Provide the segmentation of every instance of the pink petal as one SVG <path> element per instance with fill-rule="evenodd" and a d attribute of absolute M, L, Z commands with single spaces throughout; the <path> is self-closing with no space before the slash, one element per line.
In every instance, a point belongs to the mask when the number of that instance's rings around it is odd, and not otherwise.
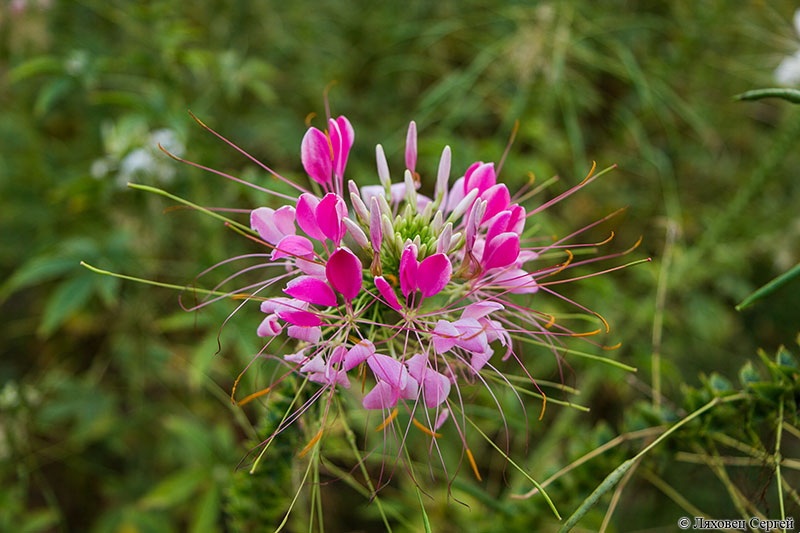
<path fill-rule="evenodd" d="M 284 257 L 301 257 L 309 255 L 313 253 L 313 245 L 307 238 L 295 235 L 290 235 L 283 238 L 276 246 L 272 253 L 271 258 L 273 261 Z"/>
<path fill-rule="evenodd" d="M 316 128 L 312 127 L 306 133 L 301 144 L 301 158 L 304 169 L 311 178 L 319 184 L 326 185 L 331 182 L 332 162 L 331 146 L 326 135 Z"/>
<path fill-rule="evenodd" d="M 376 287 L 381 295 L 389 306 L 398 311 L 402 311 L 402 306 L 398 300 L 397 296 L 393 289 L 385 279 L 383 276 L 379 276 L 374 279 Z"/>
<path fill-rule="evenodd" d="M 270 337 L 278 335 L 283 330 L 283 325 L 279 321 L 279 317 L 273 313 L 263 319 L 257 330 L 257 335 L 261 337 Z"/>
<path fill-rule="evenodd" d="M 374 388 L 362 399 L 362 404 L 365 409 L 372 410 L 387 409 L 395 406 L 399 398 L 399 395 L 391 385 L 385 382 L 378 382 Z"/>
<path fill-rule="evenodd" d="M 406 386 L 400 390 L 400 397 L 407 399 L 416 399 L 419 391 L 419 384 L 417 380 L 409 376 L 407 380 Z"/>
<path fill-rule="evenodd" d="M 440 413 L 436 420 L 434 427 L 434 431 L 438 431 L 441 426 L 445 423 L 449 416 L 449 409 L 444 408 Z"/>
<path fill-rule="evenodd" d="M 286 294 L 296 299 L 316 305 L 328 307 L 336 307 L 336 295 L 326 282 L 310 276 L 300 276 L 290 281 L 284 290 Z"/>
<path fill-rule="evenodd" d="M 300 372 L 308 373 L 309 372 L 324 373 L 326 368 L 325 366 L 325 362 L 321 354 L 318 354 L 300 368 Z"/>
<path fill-rule="evenodd" d="M 487 337 L 482 324 L 473 318 L 463 318 L 453 322 L 453 325 L 459 333 L 455 340 L 456 345 L 470 352 L 483 352 L 488 349 L 488 344 Z"/>
<path fill-rule="evenodd" d="M 417 289 L 417 272 L 418 268 L 417 255 L 417 249 L 413 244 L 409 244 L 403 251 L 401 255 L 399 270 L 401 291 L 405 297 Z"/>
<path fill-rule="evenodd" d="M 296 214 L 297 222 L 301 229 L 310 237 L 322 241 L 325 237 L 318 225 L 316 217 L 316 211 L 320 200 L 312 194 L 308 193 L 304 193 L 299 198 L 297 203 Z"/>
<path fill-rule="evenodd" d="M 375 354 L 375 348 L 372 342 L 367 340 L 361 340 L 347 352 L 344 358 L 344 363 L 343 370 L 348 371 L 365 361 Z"/>
<path fill-rule="evenodd" d="M 465 196 L 464 185 L 465 177 L 460 177 L 455 181 L 453 186 L 447 196 L 446 212 L 450 212 L 453 211 Z"/>
<path fill-rule="evenodd" d="M 354 130 L 348 119 L 343 116 L 339 116 L 336 120 L 341 138 L 341 148 L 339 157 L 336 162 L 336 169 L 339 176 L 343 176 L 346 166 L 350 150 L 354 142 Z"/>
<path fill-rule="evenodd" d="M 351 251 L 346 248 L 340 248 L 333 253 L 329 259 L 326 266 L 326 275 L 328 280 L 335 290 L 342 294 L 346 300 L 351 300 L 357 296 L 361 289 L 362 283 L 362 265 L 360 261 Z"/>
<path fill-rule="evenodd" d="M 479 302 L 468 305 L 462 312 L 461 318 L 471 318 L 478 319 L 484 317 L 490 313 L 504 309 L 504 306 L 498 302 L 487 301 L 483 302 Z"/>
<path fill-rule="evenodd" d="M 520 251 L 519 235 L 512 232 L 507 232 L 499 235 L 487 243 L 483 253 L 482 262 L 484 269 L 488 270 L 503 267 L 514 263 L 518 258 Z"/>
<path fill-rule="evenodd" d="M 492 286 L 497 286 L 509 289 L 509 292 L 516 294 L 534 293 L 538 291 L 538 286 L 532 274 L 520 269 L 514 269 L 502 273 L 493 279 Z"/>
<path fill-rule="evenodd" d="M 382 354 L 376 353 L 367 359 L 367 363 L 377 379 L 389 383 L 394 387 L 402 388 L 405 387 L 408 376 L 408 372 L 401 362 L 389 356 Z"/>
<path fill-rule="evenodd" d="M 411 120 L 407 133 L 405 155 L 406 168 L 412 172 L 414 172 L 417 158 L 417 131 L 415 122 Z"/>
<path fill-rule="evenodd" d="M 429 297 L 437 294 L 449 283 L 452 273 L 452 266 L 448 258 L 445 254 L 439 253 L 431 256 L 423 260 L 419 265 L 417 272 L 417 283 L 422 293 L 422 297 Z"/>
<path fill-rule="evenodd" d="M 250 222 L 251 228 L 256 231 L 263 240 L 271 244 L 277 244 L 283 236 L 278 231 L 274 223 L 274 210 L 266 207 L 261 207 L 251 211 Z"/>
<path fill-rule="evenodd" d="M 486 163 L 479 166 L 468 176 L 465 175 L 465 194 L 473 189 L 477 189 L 479 195 L 496 184 L 496 177 L 494 167 L 494 163 Z"/>
<path fill-rule="evenodd" d="M 456 343 L 456 338 L 461 334 L 452 323 L 444 320 L 439 320 L 436 325 L 433 332 L 433 343 L 435 351 L 440 354 L 450 350 Z"/>
<path fill-rule="evenodd" d="M 333 193 L 328 193 L 319 203 L 316 209 L 316 219 L 318 226 L 323 234 L 334 242 L 338 247 L 345 232 L 345 228 L 342 221 L 347 212 L 346 206 L 341 197 Z"/>
<path fill-rule="evenodd" d="M 314 260 L 313 253 L 302 258 L 295 258 L 295 263 L 299 270 L 305 274 L 322 280 L 326 280 L 325 273 L 325 265 L 315 261 Z"/>
<path fill-rule="evenodd" d="M 377 198 L 373 197 L 370 201 L 369 217 L 370 225 L 370 236 L 372 248 L 375 253 L 380 253 L 380 250 L 382 242 L 382 231 L 381 212 Z"/>
<path fill-rule="evenodd" d="M 274 313 L 280 310 L 292 311 L 295 310 L 306 310 L 308 307 L 308 303 L 284 297 L 276 297 L 262 302 L 260 306 L 261 311 L 265 313 Z"/>
<path fill-rule="evenodd" d="M 280 318 L 295 326 L 308 327 L 313 327 L 320 326 L 322 322 L 318 316 L 308 311 L 301 311 L 279 310 L 276 313 Z"/>
<path fill-rule="evenodd" d="M 406 366 L 411 377 L 420 382 L 424 378 L 424 374 L 428 366 L 428 356 L 422 353 L 418 353 L 405 361 Z"/>
<path fill-rule="evenodd" d="M 491 348 L 487 348 L 486 352 L 473 352 L 471 359 L 470 365 L 475 372 L 479 372 L 485 365 L 489 360 L 493 354 L 493 350 Z"/>
<path fill-rule="evenodd" d="M 510 203 L 510 194 L 506 185 L 504 184 L 498 184 L 489 188 L 481 194 L 481 199 L 487 201 L 487 207 L 481 222 L 482 223 L 488 220 L 500 212 L 507 209 Z"/>
<path fill-rule="evenodd" d="M 331 364 L 338 363 L 345 359 L 346 354 L 348 351 L 345 346 L 341 345 L 337 345 L 332 351 L 328 361 L 330 366 Z"/>
<path fill-rule="evenodd" d="M 274 224 L 279 233 L 283 236 L 291 234 L 293 236 L 296 232 L 294 223 L 295 221 L 295 208 L 287 205 L 276 210 L 273 218 Z"/>
<path fill-rule="evenodd" d="M 425 375 L 423 382 L 423 389 L 425 405 L 429 408 L 435 408 L 445 401 L 450 391 L 451 384 L 447 377 L 436 371 L 430 370 Z"/>
<path fill-rule="evenodd" d="M 321 337 L 321 327 L 307 327 L 291 325 L 287 328 L 287 336 L 300 340 L 312 343 L 317 343 Z"/>

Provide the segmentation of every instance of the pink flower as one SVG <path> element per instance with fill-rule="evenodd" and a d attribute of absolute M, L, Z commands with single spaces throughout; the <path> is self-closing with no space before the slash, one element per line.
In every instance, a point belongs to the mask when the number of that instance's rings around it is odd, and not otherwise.
<path fill-rule="evenodd" d="M 289 371 L 317 385 L 309 400 L 296 406 L 266 444 L 292 422 L 310 411 L 311 404 L 328 392 L 317 440 L 325 428 L 332 394 L 356 395 L 364 409 L 381 411 L 380 431 L 405 435 L 414 425 L 436 440 L 438 430 L 448 423 L 468 451 L 469 434 L 461 416 L 450 418 L 451 402 L 466 410 L 469 397 L 461 388 L 484 386 L 496 397 L 485 377 L 496 377 L 492 383 L 510 383 L 503 372 L 518 370 L 536 387 L 517 346 L 519 338 L 552 347 L 555 354 L 567 336 L 586 336 L 567 322 L 532 308 L 541 296 L 552 296 L 597 321 L 598 314 L 557 294 L 553 278 L 570 280 L 563 272 L 577 265 L 569 251 L 561 261 L 545 259 L 568 251 L 567 247 L 583 230 L 546 244 L 522 235 L 527 218 L 592 182 L 591 176 L 554 199 L 528 211 L 515 200 L 493 162 L 476 161 L 450 186 L 452 155 L 449 146 L 442 148 L 432 199 L 419 194 L 417 124 L 411 121 L 406 136 L 403 181 L 393 184 L 383 147 L 376 145 L 377 181 L 359 188 L 351 179 L 344 188 L 344 174 L 355 136 L 351 123 L 343 116 L 327 119 L 325 132 L 311 126 L 301 141 L 301 164 L 318 196 L 261 165 L 272 175 L 297 190 L 296 198 L 264 188 L 257 188 L 286 202 L 281 208 L 260 207 L 249 213 L 253 239 L 266 249 L 230 260 L 252 259 L 257 262 L 224 280 L 228 283 L 241 275 L 265 272 L 262 281 L 242 286 L 228 294 L 241 301 L 236 311 L 258 298 L 263 316 L 255 334 L 264 339 L 263 353 L 272 359 L 283 344 L 293 352 L 278 359 Z M 504 367 L 492 357 L 499 348 L 503 360 L 515 358 Z M 362 387 L 351 387 L 350 376 L 362 382 Z"/>

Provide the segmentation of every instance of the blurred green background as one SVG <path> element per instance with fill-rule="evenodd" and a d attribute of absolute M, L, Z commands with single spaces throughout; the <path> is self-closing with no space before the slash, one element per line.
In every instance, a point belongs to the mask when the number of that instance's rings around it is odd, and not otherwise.
<path fill-rule="evenodd" d="M 261 314 L 241 312 L 229 323 L 216 344 L 220 325 L 234 306 L 224 302 L 195 314 L 180 311 L 175 292 L 93 274 L 78 265 L 81 260 L 109 270 L 184 286 L 209 265 L 255 248 L 215 221 L 162 198 L 125 188 L 128 180 L 161 187 L 201 205 L 246 208 L 269 205 L 268 197 L 171 160 L 156 150 L 158 141 L 174 153 L 261 184 L 275 184 L 269 176 L 195 124 L 186 109 L 284 175 L 303 180 L 298 151 L 308 113 L 324 114 L 322 94 L 329 82 L 332 111 L 349 117 L 357 133 L 348 173 L 361 184 L 375 180 L 374 144 L 382 142 L 395 169 L 400 165 L 407 121 L 416 119 L 420 133 L 420 171 L 430 187 L 442 145 L 451 144 L 456 175 L 477 159 L 498 161 L 516 119 L 521 125 L 502 174 L 513 191 L 533 172 L 539 181 L 561 176 L 543 195 L 550 198 L 583 178 L 593 162 L 620 167 L 540 217 L 543 231 L 564 235 L 625 205 L 626 212 L 589 233 L 587 242 L 617 232 L 611 250 L 623 250 L 644 236 L 632 258 L 652 257 L 654 262 L 568 286 L 564 293 L 603 314 L 613 326 L 608 344 L 624 343 L 618 351 L 603 353 L 639 368 L 635 375 L 570 357 L 563 380 L 579 389 L 589 414 L 551 405 L 540 423 L 538 402 L 529 403 L 529 435 L 517 412 L 509 413 L 514 459 L 540 480 L 640 421 L 651 394 L 653 351 L 660 353 L 664 403 L 679 414 L 689 387 L 700 387 L 712 371 L 735 382 L 740 367 L 762 347 L 769 352 L 793 344 L 800 326 L 800 283 L 796 280 L 754 307 L 737 313 L 733 305 L 800 259 L 800 109 L 784 101 L 735 102 L 733 94 L 773 84 L 773 70 L 800 45 L 791 21 L 795 6 L 792 1 L 556 2 L 345 2 L 227 2 L 3 0 L 0 14 L 0 531 L 272 531 L 282 517 L 305 469 L 297 454 L 307 440 L 301 427 L 280 438 L 255 476 L 235 466 L 281 412 L 279 394 L 267 404 L 235 408 L 227 398 L 234 379 L 260 346 L 254 332 Z M 426 506 L 434 531 L 554 530 L 557 526 L 542 499 L 509 500 L 531 486 L 480 441 L 474 449 L 486 479 L 480 485 L 465 470 L 451 488 L 429 482 Z M 623 491 L 609 530 L 673 531 L 684 510 L 648 479 L 657 475 L 712 517 L 735 517 L 737 509 L 712 469 L 678 461 L 669 448 Z M 327 531 L 381 531 L 376 507 L 344 480 L 322 487 Z M 567 515 L 613 468 L 641 446 L 576 469 L 548 487 L 558 508 Z M 397 531 L 422 531 L 419 504 L 404 469 L 380 496 Z M 772 470 L 764 465 L 731 471 L 732 483 L 770 519 L 779 515 Z M 528 365 L 539 378 L 561 381 L 551 354 L 528 350 Z M 308 530 L 309 508 L 301 497 L 287 529 Z M 609 503 L 607 498 L 581 527 L 597 530 Z M 485 430 L 502 442 L 497 411 L 487 413 Z M 255 391 L 265 376 L 252 376 L 246 386 Z M 348 473 L 354 462 L 342 456 L 338 463 Z M 333 438 L 332 457 L 347 443 Z M 787 499 L 788 516 L 800 508 Z M 798 449 L 796 438 L 783 453 Z"/>

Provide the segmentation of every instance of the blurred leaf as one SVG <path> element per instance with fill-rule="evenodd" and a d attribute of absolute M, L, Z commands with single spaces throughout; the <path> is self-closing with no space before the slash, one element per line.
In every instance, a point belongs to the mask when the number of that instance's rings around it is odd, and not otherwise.
<path fill-rule="evenodd" d="M 20 289 L 46 281 L 53 279 L 73 269 L 77 269 L 78 265 L 75 259 L 67 257 L 46 255 L 35 257 L 17 269 L 0 287 L 0 305 L 11 294 Z"/>
<path fill-rule="evenodd" d="M 55 510 L 49 509 L 44 510 L 32 511 L 26 515 L 24 525 L 23 523 L 17 531 L 20 533 L 36 533 L 42 531 L 49 531 L 56 525 L 59 519 L 59 515 Z"/>
<path fill-rule="evenodd" d="M 41 117 L 48 113 L 59 100 L 63 96 L 72 88 L 73 82 L 70 78 L 59 78 L 51 81 L 44 86 L 38 94 L 34 106 L 34 116 Z"/>
<path fill-rule="evenodd" d="M 58 285 L 46 303 L 38 331 L 41 336 L 49 336 L 74 314 L 85 305 L 92 293 L 96 280 L 93 275 L 83 274 L 67 280 Z"/>
<path fill-rule="evenodd" d="M 189 531 L 192 533 L 201 533 L 218 531 L 217 521 L 220 511 L 220 490 L 216 485 L 212 485 L 197 501 L 197 505 L 193 513 Z"/>
<path fill-rule="evenodd" d="M 170 476 L 163 480 L 146 494 L 140 501 L 140 505 L 144 508 L 148 509 L 155 508 L 166 508 L 183 502 L 189 499 L 201 483 L 209 477 L 210 473 L 203 469 L 191 469 L 187 470 L 182 470 L 177 473 Z"/>
<path fill-rule="evenodd" d="M 27 78 L 41 74 L 63 72 L 63 63 L 61 59 L 53 56 L 38 56 L 25 61 L 11 69 L 7 74 L 9 84 L 17 83 Z"/>

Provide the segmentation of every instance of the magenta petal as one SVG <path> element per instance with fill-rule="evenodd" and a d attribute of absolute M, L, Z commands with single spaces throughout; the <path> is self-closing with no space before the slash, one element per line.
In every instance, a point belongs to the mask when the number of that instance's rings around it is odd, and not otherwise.
<path fill-rule="evenodd" d="M 486 210 L 480 223 L 487 221 L 498 213 L 507 209 L 510 203 L 510 194 L 506 185 L 504 184 L 498 184 L 489 188 L 481 194 L 481 199 L 487 202 Z"/>
<path fill-rule="evenodd" d="M 302 311 L 278 310 L 276 313 L 280 318 L 295 326 L 308 327 L 313 327 L 320 326 L 322 322 L 320 318 L 311 312 Z"/>
<path fill-rule="evenodd" d="M 303 193 L 299 198 L 297 203 L 296 214 L 297 223 L 304 232 L 310 237 L 322 241 L 325 237 L 318 225 L 316 217 L 316 211 L 320 201 L 313 194 L 307 193 Z"/>
<path fill-rule="evenodd" d="M 318 226 L 323 234 L 334 242 L 338 246 L 345 232 L 345 228 L 342 221 L 347 212 L 346 206 L 343 200 L 337 195 L 333 193 L 328 193 L 319 203 L 316 209 L 316 219 Z"/>
<path fill-rule="evenodd" d="M 478 161 L 469 166 L 463 178 L 462 189 L 462 199 L 471 189 L 471 187 L 468 187 L 472 174 L 480 167 L 484 164 L 482 161 Z"/>
<path fill-rule="evenodd" d="M 339 116 L 336 120 L 340 136 L 341 142 L 340 154 L 335 163 L 336 171 L 339 176 L 343 176 L 346 166 L 349 152 L 354 142 L 354 131 L 352 125 L 345 116 Z"/>
<path fill-rule="evenodd" d="M 285 257 L 302 257 L 313 253 L 313 245 L 307 238 L 295 235 L 290 235 L 285 237 L 278 243 L 273 251 L 271 258 L 273 261 Z"/>
<path fill-rule="evenodd" d="M 476 168 L 468 177 L 465 177 L 465 193 L 467 193 L 473 189 L 478 189 L 478 194 L 480 195 L 485 191 L 496 184 L 496 176 L 494 168 L 494 163 L 485 163 Z"/>
<path fill-rule="evenodd" d="M 442 253 L 438 253 L 423 260 L 419 265 L 417 272 L 417 283 L 423 297 L 428 297 L 436 295 L 447 285 L 451 278 L 452 272 L 452 265 L 446 255 Z"/>
<path fill-rule="evenodd" d="M 425 375 L 423 382 L 423 389 L 425 405 L 429 408 L 433 408 L 438 406 L 445 401 L 450 391 L 451 384 L 447 377 L 433 370 L 429 370 Z"/>
<path fill-rule="evenodd" d="M 511 211 L 506 210 L 496 214 L 493 218 L 488 221 L 488 228 L 485 240 L 485 242 L 489 242 L 492 240 L 498 235 L 509 231 L 509 223 L 513 215 Z"/>
<path fill-rule="evenodd" d="M 376 353 L 367 359 L 367 363 L 374 374 L 376 379 L 390 383 L 394 387 L 402 388 L 406 385 L 406 381 L 408 377 L 408 372 L 401 362 L 387 355 Z"/>
<path fill-rule="evenodd" d="M 385 279 L 383 276 L 379 276 L 374 279 L 376 287 L 381 295 L 389 306 L 398 311 L 402 311 L 402 306 L 399 301 L 394 290 Z"/>
<path fill-rule="evenodd" d="M 375 348 L 372 342 L 367 340 L 361 340 L 347 352 L 344 358 L 344 363 L 343 370 L 348 371 L 365 361 L 375 354 Z"/>
<path fill-rule="evenodd" d="M 526 217 L 526 213 L 524 207 L 516 204 L 510 208 L 511 213 L 511 217 L 508 224 L 508 230 L 518 234 L 521 234 L 524 228 Z"/>
<path fill-rule="evenodd" d="M 342 176 L 338 171 L 338 162 L 341 156 L 341 136 L 337 122 L 333 119 L 329 119 L 329 136 L 331 145 L 331 149 L 333 166 L 333 172 L 335 176 Z"/>
<path fill-rule="evenodd" d="M 362 399 L 362 404 L 365 409 L 372 410 L 388 409 L 395 406 L 399 398 L 399 395 L 391 385 L 385 382 L 378 382 L 374 388 Z"/>
<path fill-rule="evenodd" d="M 415 122 L 411 120 L 407 133 L 405 155 L 406 168 L 414 174 L 417 158 L 417 131 Z"/>
<path fill-rule="evenodd" d="M 293 298 L 313 304 L 328 307 L 332 307 L 336 306 L 336 295 L 327 283 L 319 279 L 309 276 L 300 276 L 290 281 L 284 290 L 285 293 Z"/>
<path fill-rule="evenodd" d="M 413 244 L 409 244 L 403 251 L 401 255 L 399 270 L 401 291 L 405 297 L 417 289 L 417 272 L 418 268 L 417 255 L 417 249 Z"/>
<path fill-rule="evenodd" d="M 448 213 L 454 210 L 465 196 L 464 187 L 465 178 L 460 176 L 454 183 L 447 196 L 447 205 L 445 211 Z"/>
<path fill-rule="evenodd" d="M 301 144 L 301 158 L 304 169 L 313 180 L 320 184 L 325 185 L 329 184 L 331 180 L 332 166 L 332 159 L 331 148 L 327 136 L 322 132 L 316 128 L 312 127 L 306 133 Z"/>
<path fill-rule="evenodd" d="M 515 262 L 519 256 L 520 250 L 519 235 L 512 232 L 507 232 L 501 234 L 487 242 L 483 253 L 482 264 L 485 270 L 507 266 Z"/>
<path fill-rule="evenodd" d="M 362 286 L 362 265 L 360 261 L 351 251 L 346 248 L 340 248 L 333 253 L 329 259 L 326 266 L 326 277 L 335 290 L 342 294 L 346 300 L 351 300 L 357 296 Z"/>
<path fill-rule="evenodd" d="M 278 231 L 274 223 L 274 210 L 266 207 L 261 207 L 251 211 L 250 222 L 251 228 L 265 241 L 271 244 L 277 244 L 283 236 Z"/>

